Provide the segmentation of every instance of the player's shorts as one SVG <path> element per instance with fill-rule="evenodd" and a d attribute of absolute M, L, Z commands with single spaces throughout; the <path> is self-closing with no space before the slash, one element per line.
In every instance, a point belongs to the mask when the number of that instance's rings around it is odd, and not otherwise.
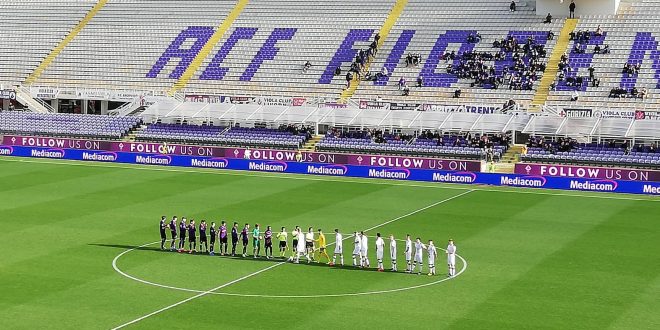
<path fill-rule="evenodd" d="M 455 264 L 455 254 L 449 254 L 447 259 L 448 265 L 454 266 Z"/>
<path fill-rule="evenodd" d="M 428 261 L 429 265 L 434 265 L 435 263 L 435 259 L 433 258 L 429 258 Z"/>
<path fill-rule="evenodd" d="M 249 242 L 248 240 L 243 240 L 242 242 L 243 246 L 247 246 Z"/>
<path fill-rule="evenodd" d="M 166 239 L 166 233 L 165 232 L 161 232 L 160 235 L 161 239 Z"/>
<path fill-rule="evenodd" d="M 423 261 L 423 256 L 421 255 L 417 255 L 416 253 L 414 261 L 418 263 L 422 263 Z"/>
<path fill-rule="evenodd" d="M 339 245 L 335 247 L 334 254 L 343 254 L 343 249 L 341 245 Z"/>
<path fill-rule="evenodd" d="M 327 250 L 326 249 L 325 247 L 321 247 L 320 249 L 319 247 L 319 253 L 323 253 Z"/>
<path fill-rule="evenodd" d="M 190 236 L 189 238 L 189 242 L 196 242 L 196 236 Z"/>
<path fill-rule="evenodd" d="M 306 248 L 311 249 L 313 248 L 313 242 L 307 242 L 306 240 L 305 244 Z"/>
<path fill-rule="evenodd" d="M 365 250 L 361 249 L 359 254 L 361 255 L 359 256 L 366 257 L 367 257 L 368 251 L 369 250 L 363 249 Z"/>
<path fill-rule="evenodd" d="M 217 238 L 213 235 L 210 235 L 210 242 L 211 244 L 215 243 L 216 239 Z"/>
<path fill-rule="evenodd" d="M 396 260 L 397 259 L 397 255 L 396 253 L 392 253 L 391 251 L 390 256 L 390 257 L 392 260 Z"/>
<path fill-rule="evenodd" d="M 298 240 L 297 239 L 293 239 L 292 242 L 292 246 L 295 248 L 297 248 L 298 244 Z"/>
<path fill-rule="evenodd" d="M 176 239 L 177 237 L 177 236 L 176 232 L 171 232 L 171 237 L 172 239 Z"/>
<path fill-rule="evenodd" d="M 286 248 L 287 246 L 287 242 L 285 241 L 280 241 L 279 243 L 279 247 L 282 248 Z"/>
<path fill-rule="evenodd" d="M 258 240 L 253 240 L 253 246 L 255 247 L 259 247 L 260 245 L 260 241 Z"/>
<path fill-rule="evenodd" d="M 186 239 L 186 235 L 185 234 L 181 234 L 180 237 L 183 241 L 184 240 Z"/>
<path fill-rule="evenodd" d="M 352 254 L 355 255 L 360 255 L 360 247 L 355 247 Z"/>
<path fill-rule="evenodd" d="M 226 236 L 224 237 L 220 237 L 220 242 L 224 244 L 227 244 L 228 237 Z"/>
<path fill-rule="evenodd" d="M 378 250 L 377 249 L 376 254 L 377 259 L 383 259 L 383 256 L 384 254 L 382 250 Z"/>
<path fill-rule="evenodd" d="M 412 259 L 412 254 L 408 253 L 406 253 L 405 256 L 406 261 L 411 261 Z"/>
<path fill-rule="evenodd" d="M 272 240 L 270 239 L 266 239 L 264 243 L 264 246 L 268 247 L 272 247 Z"/>
<path fill-rule="evenodd" d="M 204 236 L 200 236 L 200 241 L 203 242 L 207 242 L 207 236 L 203 235 Z"/>

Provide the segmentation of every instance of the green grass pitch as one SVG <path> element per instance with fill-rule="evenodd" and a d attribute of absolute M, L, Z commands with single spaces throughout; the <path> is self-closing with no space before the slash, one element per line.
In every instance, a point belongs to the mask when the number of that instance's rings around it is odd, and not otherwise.
<path fill-rule="evenodd" d="M 660 199 L 641 196 L 477 187 L 386 181 L 167 168 L 1 158 L 0 163 L 0 207 L 2 254 L 0 258 L 0 329 L 110 329 L 139 319 L 125 328 L 155 329 L 258 328 L 262 329 L 359 328 L 397 329 L 408 328 L 517 329 L 659 329 L 660 321 Z M 236 221 L 291 228 L 295 226 L 322 228 L 332 244 L 334 227 L 346 233 L 397 220 L 368 232 L 372 267 L 376 232 L 403 238 L 406 233 L 435 241 L 437 246 L 445 248 L 447 238 L 455 238 L 459 254 L 469 263 L 464 273 L 447 281 L 444 253 L 440 255 L 436 277 L 307 265 L 161 252 L 156 244 L 127 252 L 117 260 L 116 267 L 135 279 L 122 276 L 111 265 L 118 255 L 134 247 L 160 240 L 157 228 L 160 215 L 175 215 L 210 221 Z M 344 241 L 345 262 L 351 263 L 352 240 Z M 405 268 L 400 254 L 399 270 Z M 464 265 L 457 260 L 458 271 Z"/>

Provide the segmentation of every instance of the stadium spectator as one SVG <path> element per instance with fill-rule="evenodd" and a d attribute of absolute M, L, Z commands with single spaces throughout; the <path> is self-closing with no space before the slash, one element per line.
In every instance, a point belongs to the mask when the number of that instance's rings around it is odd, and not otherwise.
<path fill-rule="evenodd" d="M 578 101 L 579 97 L 579 94 L 577 90 L 574 90 L 572 95 L 571 97 L 571 101 Z"/>
<path fill-rule="evenodd" d="M 407 84 L 405 86 L 404 84 L 402 95 L 405 96 L 409 96 L 410 92 L 410 89 Z"/>
<path fill-rule="evenodd" d="M 549 13 L 548 13 L 543 23 L 551 23 L 552 21 L 552 15 Z"/>
<path fill-rule="evenodd" d="M 612 88 L 610 92 L 609 97 L 620 98 L 624 97 L 627 95 L 627 91 L 625 89 L 618 87 L 614 87 L 616 88 Z"/>
<path fill-rule="evenodd" d="M 647 92 L 647 88 L 642 88 L 640 92 L 639 90 L 639 95 L 638 95 L 642 100 L 646 99 L 648 91 Z"/>
<path fill-rule="evenodd" d="M 511 1 L 509 8 L 510 12 L 515 12 L 516 10 L 516 5 L 515 1 Z"/>
<path fill-rule="evenodd" d="M 306 73 L 312 65 L 310 61 L 306 61 L 304 65 L 303 66 L 303 73 Z"/>
<path fill-rule="evenodd" d="M 551 31 L 549 31 L 547 35 L 547 40 L 553 40 L 555 36 L 555 34 Z"/>
<path fill-rule="evenodd" d="M 456 89 L 454 92 L 454 96 L 452 97 L 456 98 L 460 98 L 462 91 L 460 89 Z"/>
<path fill-rule="evenodd" d="M 598 25 L 596 29 L 595 34 L 597 36 L 603 36 L 604 32 L 601 26 L 602 25 Z"/>
<path fill-rule="evenodd" d="M 351 82 L 353 80 L 353 76 L 352 72 L 349 71 L 346 75 L 346 89 L 350 88 Z"/>
<path fill-rule="evenodd" d="M 405 85 L 406 85 L 406 81 L 404 77 L 401 77 L 398 82 L 398 89 L 401 90 L 402 90 Z"/>
<path fill-rule="evenodd" d="M 569 18 L 575 18 L 575 13 L 576 5 L 574 1 L 575 0 L 572 0 L 569 6 Z"/>
<path fill-rule="evenodd" d="M 593 81 L 595 78 L 595 68 L 593 66 L 589 66 L 588 70 L 589 74 L 589 81 Z"/>
<path fill-rule="evenodd" d="M 422 76 L 419 76 L 417 79 L 417 87 L 423 87 L 423 80 Z"/>
<path fill-rule="evenodd" d="M 342 73 L 342 71 L 340 67 L 338 66 L 337 66 L 334 72 L 334 76 L 340 76 Z"/>

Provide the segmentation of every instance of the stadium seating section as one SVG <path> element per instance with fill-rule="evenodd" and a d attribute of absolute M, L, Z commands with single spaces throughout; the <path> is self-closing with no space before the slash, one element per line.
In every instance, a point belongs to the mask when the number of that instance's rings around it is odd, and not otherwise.
<path fill-rule="evenodd" d="M 139 117 L 120 117 L 74 114 L 44 114 L 24 112 L 8 111 L 10 112 L 0 112 L 0 132 L 8 134 L 39 135 L 50 136 L 73 137 L 105 139 L 118 139 L 123 137 L 131 130 L 137 127 L 141 120 Z"/>
<path fill-rule="evenodd" d="M 635 148 L 627 151 L 622 147 L 608 147 L 606 144 L 583 144 L 572 150 L 568 151 L 551 152 L 543 148 L 530 148 L 527 155 L 522 156 L 522 161 L 554 163 L 561 163 L 595 165 L 612 165 L 630 167 L 651 167 L 655 168 L 660 167 L 660 152 L 651 151 L 648 147 Z"/>

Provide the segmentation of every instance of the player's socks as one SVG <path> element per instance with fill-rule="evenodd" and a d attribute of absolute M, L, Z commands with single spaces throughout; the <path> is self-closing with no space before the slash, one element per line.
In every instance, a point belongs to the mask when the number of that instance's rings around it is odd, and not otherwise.
<path fill-rule="evenodd" d="M 343 254 L 340 258 L 340 262 L 341 266 L 344 266 L 344 261 Z"/>

